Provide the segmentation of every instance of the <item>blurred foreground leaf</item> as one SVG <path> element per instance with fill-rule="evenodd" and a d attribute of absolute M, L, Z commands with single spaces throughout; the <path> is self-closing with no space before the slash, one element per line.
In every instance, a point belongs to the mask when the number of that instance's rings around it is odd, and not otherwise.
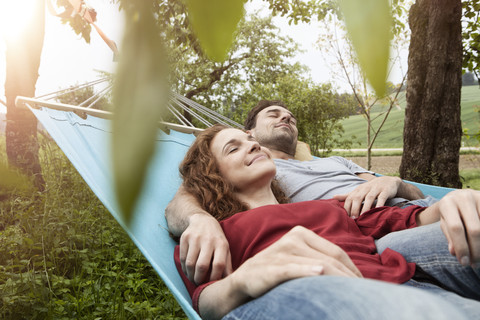
<path fill-rule="evenodd" d="M 32 179 L 22 174 L 16 170 L 9 168 L 7 164 L 0 162 L 0 201 L 7 197 L 13 192 L 27 195 L 28 194 L 35 192 L 35 190 Z"/>
<path fill-rule="evenodd" d="M 190 22 L 203 50 L 209 58 L 215 61 L 222 61 L 226 58 L 228 51 L 234 40 L 234 33 L 237 28 L 238 23 L 244 14 L 244 0 L 184 0 L 186 5 Z"/>
<path fill-rule="evenodd" d="M 340 7 L 343 12 L 348 33 L 357 54 L 360 65 L 367 78 L 379 97 L 384 97 L 386 90 L 386 80 L 389 56 L 390 42 L 392 35 L 392 18 L 389 4 L 389 0 L 340 0 Z"/>
<path fill-rule="evenodd" d="M 164 50 L 155 25 L 151 1 L 137 1 L 134 6 L 126 9 L 126 27 L 114 89 L 114 103 L 115 107 L 113 125 L 114 132 L 112 145 L 114 176 L 117 200 L 126 222 L 129 223 L 137 199 L 141 191 L 147 168 L 155 147 L 154 140 L 158 132 L 158 123 L 164 110 L 168 95 L 168 90 L 166 81 L 167 75 Z"/>

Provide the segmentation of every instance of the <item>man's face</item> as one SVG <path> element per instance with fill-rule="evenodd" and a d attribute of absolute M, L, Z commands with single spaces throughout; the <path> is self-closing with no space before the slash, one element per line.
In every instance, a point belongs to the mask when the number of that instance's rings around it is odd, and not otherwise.
<path fill-rule="evenodd" d="M 270 149 L 285 152 L 293 157 L 295 153 L 298 135 L 298 130 L 296 126 L 296 120 L 292 113 L 286 109 L 280 106 L 269 106 L 258 113 L 256 119 L 256 127 L 250 130 L 250 132 L 261 145 Z"/>

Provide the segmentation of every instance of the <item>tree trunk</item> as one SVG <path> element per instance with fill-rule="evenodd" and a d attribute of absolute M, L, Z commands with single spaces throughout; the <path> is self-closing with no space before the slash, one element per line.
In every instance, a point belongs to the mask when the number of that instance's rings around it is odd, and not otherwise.
<path fill-rule="evenodd" d="M 462 132 L 460 116 L 460 109 L 462 54 L 461 23 L 462 5 L 461 0 L 417 0 L 410 10 L 409 17 L 409 22 L 412 33 L 408 61 L 407 104 L 405 115 L 404 138 L 404 149 L 400 169 L 401 178 L 424 183 L 452 187 L 461 187 L 459 172 L 459 153 Z"/>
<path fill-rule="evenodd" d="M 20 169 L 26 174 L 34 177 L 35 185 L 43 192 L 44 182 L 38 156 L 37 123 L 36 119 L 30 111 L 21 109 L 15 107 L 15 98 L 20 95 L 30 97 L 35 96 L 35 87 L 37 80 L 45 29 L 45 1 L 38 0 L 31 3 L 36 6 L 33 17 L 23 22 L 27 25 L 21 33 L 15 36 L 8 36 L 6 40 L 6 69 L 5 92 L 7 105 L 6 148 L 9 164 Z"/>

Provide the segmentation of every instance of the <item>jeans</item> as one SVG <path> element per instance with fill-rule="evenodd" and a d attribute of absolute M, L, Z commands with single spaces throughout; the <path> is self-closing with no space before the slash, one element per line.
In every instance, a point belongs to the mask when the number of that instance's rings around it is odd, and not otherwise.
<path fill-rule="evenodd" d="M 451 255 L 448 249 L 448 242 L 440 227 L 440 221 L 433 224 L 396 232 L 387 235 L 376 241 L 377 251 L 381 254 L 387 247 L 402 254 L 408 262 L 413 262 L 429 275 L 435 279 L 437 283 L 448 290 L 455 292 L 462 296 L 480 301 L 480 266 L 473 268 L 469 266 L 462 266 L 455 257 Z"/>
<path fill-rule="evenodd" d="M 222 319 L 228 320 L 243 319 L 327 319 L 343 320 L 352 319 L 361 319 L 376 320 L 391 319 L 395 320 L 402 319 L 439 319 L 480 319 L 480 302 L 460 297 L 454 293 L 448 292 L 448 294 L 457 296 L 459 300 L 466 300 L 467 308 L 462 304 L 454 303 L 442 296 L 435 294 L 435 290 L 430 291 L 427 287 L 420 289 L 411 287 L 416 284 L 395 285 L 390 283 L 367 279 L 327 276 L 318 276 L 292 280 L 279 285 L 262 296 L 243 305 L 233 310 Z"/>

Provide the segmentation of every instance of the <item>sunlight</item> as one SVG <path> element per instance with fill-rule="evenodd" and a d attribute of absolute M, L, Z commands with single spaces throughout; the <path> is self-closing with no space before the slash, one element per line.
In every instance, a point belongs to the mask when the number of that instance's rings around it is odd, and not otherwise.
<path fill-rule="evenodd" d="M 35 4 L 36 0 L 0 0 L 0 37 L 6 39 L 13 38 L 19 35 L 28 24 L 33 14 L 35 8 Z"/>

